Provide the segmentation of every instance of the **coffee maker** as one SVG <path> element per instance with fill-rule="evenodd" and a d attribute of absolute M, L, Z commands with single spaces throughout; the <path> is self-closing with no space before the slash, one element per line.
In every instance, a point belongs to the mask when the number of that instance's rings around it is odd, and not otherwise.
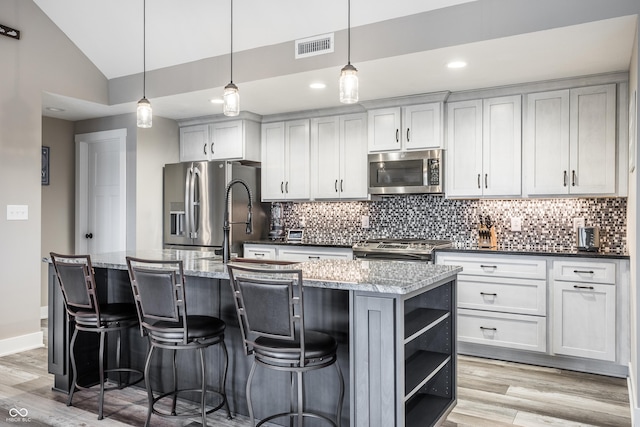
<path fill-rule="evenodd" d="M 270 226 L 269 239 L 274 240 L 280 240 L 284 238 L 284 229 L 283 210 L 282 203 L 276 202 L 271 204 L 271 221 Z"/>

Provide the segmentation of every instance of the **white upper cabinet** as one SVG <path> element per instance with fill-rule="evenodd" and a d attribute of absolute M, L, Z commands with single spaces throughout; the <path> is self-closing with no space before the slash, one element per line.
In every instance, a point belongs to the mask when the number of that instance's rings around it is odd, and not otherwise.
<path fill-rule="evenodd" d="M 450 197 L 509 196 L 519 196 L 521 192 L 521 97 L 517 95 L 490 99 L 453 102 L 447 105 L 448 138 L 446 159 L 447 167 L 446 195 Z"/>
<path fill-rule="evenodd" d="M 261 169 L 262 187 L 262 200 L 308 200 L 310 196 L 310 173 L 309 120 L 301 120 L 263 124 L 262 129 L 262 165 Z"/>
<path fill-rule="evenodd" d="M 368 199 L 367 162 L 367 152 L 366 123 L 367 117 L 365 113 L 312 119 L 311 126 L 312 199 Z"/>
<path fill-rule="evenodd" d="M 209 152 L 210 154 L 209 143 L 210 137 L 208 124 L 204 124 L 200 125 L 186 126 L 180 128 L 180 162 L 209 160 Z"/>
<path fill-rule="evenodd" d="M 525 193 L 531 195 L 559 195 L 574 194 L 579 195 L 592 194 L 611 195 L 616 193 L 616 93 L 615 84 L 604 85 L 530 94 L 527 97 L 527 110 L 525 126 L 524 157 L 526 175 L 525 186 Z"/>
<path fill-rule="evenodd" d="M 443 102 L 370 110 L 368 114 L 368 152 L 374 152 L 400 150 L 415 150 L 435 148 L 442 148 L 443 120 L 442 109 L 443 111 Z"/>
<path fill-rule="evenodd" d="M 260 161 L 260 125 L 256 122 L 248 120 L 236 120 L 180 127 L 180 161 L 238 160 Z"/>

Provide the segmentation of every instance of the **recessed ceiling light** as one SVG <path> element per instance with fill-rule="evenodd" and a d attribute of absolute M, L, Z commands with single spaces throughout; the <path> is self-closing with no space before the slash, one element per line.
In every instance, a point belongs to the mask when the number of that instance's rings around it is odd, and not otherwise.
<path fill-rule="evenodd" d="M 224 100 L 220 98 L 214 98 L 209 101 L 213 104 L 223 104 L 224 102 Z"/>
<path fill-rule="evenodd" d="M 448 69 L 449 68 L 455 69 L 459 68 L 463 68 L 467 66 L 467 63 L 463 61 L 452 61 L 447 64 Z"/>
<path fill-rule="evenodd" d="M 310 83 L 309 87 L 313 89 L 322 89 L 326 88 L 326 84 L 320 82 Z"/>
<path fill-rule="evenodd" d="M 65 109 L 54 107 L 45 107 L 46 110 L 53 112 L 62 112 L 66 111 Z"/>

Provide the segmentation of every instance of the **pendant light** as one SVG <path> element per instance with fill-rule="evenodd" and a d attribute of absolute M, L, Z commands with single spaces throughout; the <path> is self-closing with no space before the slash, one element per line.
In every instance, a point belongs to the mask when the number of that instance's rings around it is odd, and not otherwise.
<path fill-rule="evenodd" d="M 348 63 L 342 68 L 339 82 L 340 90 L 340 102 L 347 104 L 358 103 L 358 81 L 357 70 L 350 62 L 350 38 L 351 34 L 350 21 L 350 0 L 348 0 Z"/>
<path fill-rule="evenodd" d="M 137 108 L 137 127 L 142 128 L 152 128 L 152 110 L 150 102 L 146 97 L 146 0 L 143 0 L 143 97 L 138 101 Z"/>
<path fill-rule="evenodd" d="M 230 57 L 230 83 L 225 86 L 223 96 L 224 103 L 223 108 L 223 112 L 225 116 L 237 116 L 240 110 L 239 105 L 239 96 L 238 87 L 233 82 L 233 0 L 230 1 L 231 7 L 231 36 L 230 38 L 231 42 Z"/>

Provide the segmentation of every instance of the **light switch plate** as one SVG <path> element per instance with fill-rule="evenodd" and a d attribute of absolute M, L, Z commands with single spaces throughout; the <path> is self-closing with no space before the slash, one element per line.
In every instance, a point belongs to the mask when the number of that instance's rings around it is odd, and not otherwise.
<path fill-rule="evenodd" d="M 573 218 L 573 230 L 576 231 L 580 227 L 585 227 L 585 218 L 581 217 L 575 217 L 577 218 Z"/>
<path fill-rule="evenodd" d="M 369 229 L 370 227 L 369 216 L 367 215 L 362 215 L 361 218 L 361 228 L 365 229 Z"/>
<path fill-rule="evenodd" d="M 28 205 L 7 205 L 7 212 L 6 216 L 7 220 L 28 220 Z"/>
<path fill-rule="evenodd" d="M 511 220 L 511 231 L 516 232 L 517 232 L 521 231 L 522 225 L 522 218 L 520 217 L 512 217 Z"/>

